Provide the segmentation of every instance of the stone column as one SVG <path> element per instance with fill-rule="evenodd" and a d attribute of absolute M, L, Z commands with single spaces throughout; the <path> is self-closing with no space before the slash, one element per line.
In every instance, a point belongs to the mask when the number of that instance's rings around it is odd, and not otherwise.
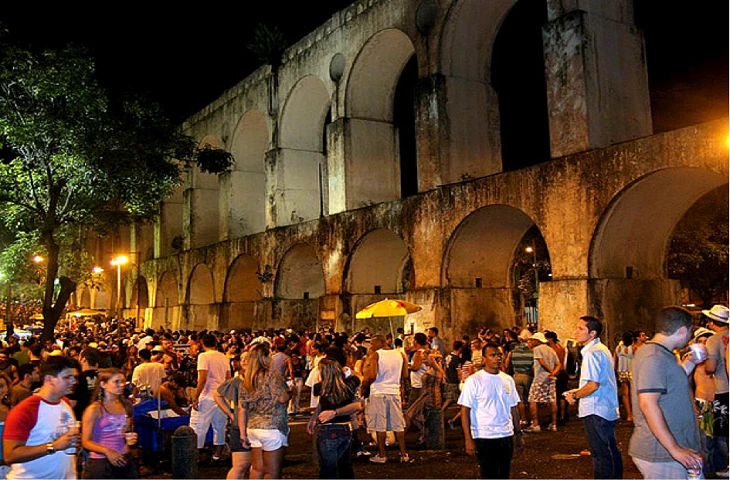
<path fill-rule="evenodd" d="M 548 0 L 548 23 L 543 30 L 551 148 L 553 158 L 593 149 L 650 135 L 652 130 L 646 63 L 643 45 L 643 37 L 634 25 L 631 0 Z"/>

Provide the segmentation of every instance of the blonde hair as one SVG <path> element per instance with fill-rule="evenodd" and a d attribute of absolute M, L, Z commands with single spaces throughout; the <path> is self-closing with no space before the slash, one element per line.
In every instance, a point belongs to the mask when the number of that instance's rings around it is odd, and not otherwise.
<path fill-rule="evenodd" d="M 347 402 L 351 400 L 354 392 L 349 388 L 345 382 L 345 378 L 340 363 L 335 360 L 328 358 L 323 358 L 318 365 L 321 381 L 321 397 L 326 398 L 332 405 L 338 405 Z"/>
<path fill-rule="evenodd" d="M 268 370 L 268 364 L 266 360 L 270 352 L 269 344 L 263 342 L 256 345 L 249 351 L 243 382 L 243 386 L 246 391 L 250 392 L 256 389 L 258 381 L 258 377 L 265 375 Z"/>

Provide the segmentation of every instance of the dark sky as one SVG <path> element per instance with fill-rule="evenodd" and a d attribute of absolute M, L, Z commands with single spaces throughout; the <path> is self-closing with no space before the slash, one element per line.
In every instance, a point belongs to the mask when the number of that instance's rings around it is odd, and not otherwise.
<path fill-rule="evenodd" d="M 269 1 L 255 2 L 256 12 L 245 8 L 231 8 L 221 3 L 213 3 L 192 9 L 181 7 L 151 10 L 150 5 L 119 4 L 120 10 L 105 6 L 103 12 L 72 6 L 67 2 L 58 2 L 41 7 L 35 2 L 13 2 L 3 6 L 0 17 L 14 39 L 47 47 L 60 47 L 70 41 L 86 45 L 94 55 L 102 79 L 116 86 L 143 93 L 160 102 L 174 119 L 181 120 L 198 111 L 259 66 L 258 62 L 246 48 L 253 37 L 254 27 L 259 23 L 276 24 L 283 30 L 289 42 L 294 43 L 325 21 L 335 12 L 350 4 L 353 0 L 319 0 L 308 2 Z M 693 3 L 682 0 L 635 0 L 636 22 L 645 31 L 656 131 L 677 127 L 671 118 L 662 116 L 663 104 L 671 103 L 679 108 L 688 125 L 727 114 L 728 58 L 728 2 L 721 0 L 701 0 Z"/>

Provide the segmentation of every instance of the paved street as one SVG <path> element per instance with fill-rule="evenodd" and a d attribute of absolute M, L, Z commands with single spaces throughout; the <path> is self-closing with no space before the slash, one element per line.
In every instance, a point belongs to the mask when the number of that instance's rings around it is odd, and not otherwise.
<path fill-rule="evenodd" d="M 579 455 L 587 446 L 581 422 L 573 416 L 572 420 L 557 432 L 544 431 L 538 434 L 525 435 L 526 450 L 514 458 L 511 478 L 592 478 L 592 466 L 591 457 Z M 446 449 L 442 451 L 428 451 L 415 449 L 416 435 L 414 431 L 408 434 L 409 451 L 413 462 L 407 465 L 400 465 L 396 447 L 389 447 L 389 464 L 375 465 L 364 459 L 356 459 L 354 465 L 356 478 L 478 478 L 478 469 L 475 459 L 466 455 L 461 431 L 446 428 Z M 306 432 L 306 418 L 291 421 L 290 447 L 287 452 L 283 474 L 283 478 L 318 478 L 318 467 L 313 463 L 311 438 Z M 626 453 L 633 424 L 620 420 L 617 429 L 617 434 L 624 457 L 624 478 L 642 478 Z M 224 478 L 228 467 L 201 465 L 199 472 L 200 478 Z M 145 478 L 171 478 L 170 474 L 156 474 Z M 370 446 L 369 451 L 375 451 L 375 446 Z M 449 413 L 457 411 L 449 409 Z"/>

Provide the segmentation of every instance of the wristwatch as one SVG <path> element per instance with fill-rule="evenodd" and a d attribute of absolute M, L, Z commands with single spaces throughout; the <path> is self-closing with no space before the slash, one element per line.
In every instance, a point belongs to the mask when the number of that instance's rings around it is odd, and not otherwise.
<path fill-rule="evenodd" d="M 56 450 L 52 442 L 50 442 L 46 444 L 46 452 L 48 455 L 53 454 L 57 451 Z"/>

